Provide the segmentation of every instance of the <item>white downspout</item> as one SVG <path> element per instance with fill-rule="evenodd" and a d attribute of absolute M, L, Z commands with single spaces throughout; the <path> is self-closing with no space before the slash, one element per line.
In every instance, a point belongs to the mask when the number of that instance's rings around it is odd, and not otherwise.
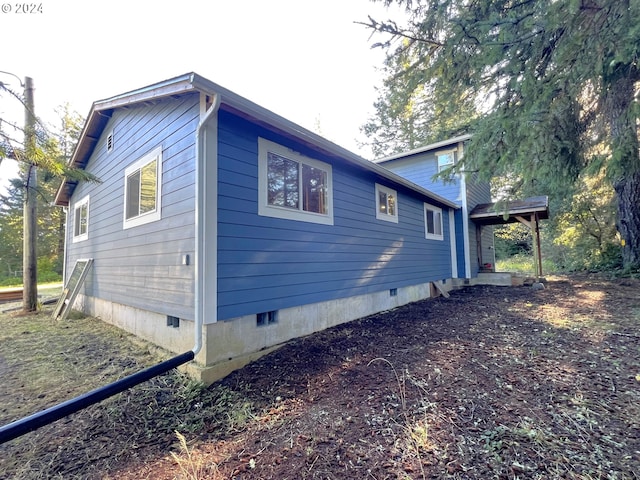
<path fill-rule="evenodd" d="M 195 221 L 196 225 L 195 254 L 195 277 L 196 281 L 195 302 L 194 345 L 193 350 L 195 358 L 202 348 L 202 333 L 205 315 L 204 306 L 206 252 L 205 243 L 207 219 L 217 221 L 217 215 L 207 216 L 207 161 L 206 148 L 208 139 L 206 133 L 206 129 L 210 120 L 216 116 L 220 105 L 220 96 L 216 93 L 213 97 L 213 104 L 203 115 L 197 127 L 195 145 L 196 164 L 195 168 L 196 182 L 196 192 Z M 213 159 L 213 166 L 217 169 L 217 159 Z M 217 204 L 208 206 L 217 210 Z M 213 255 L 218 255 L 214 250 Z"/>
<path fill-rule="evenodd" d="M 455 214 L 453 209 L 449 209 L 449 226 L 450 246 L 452 269 L 452 273 L 451 278 L 453 279 L 458 278 L 457 255 L 456 235 L 455 226 Z"/>
<path fill-rule="evenodd" d="M 465 272 L 465 278 L 469 279 L 472 277 L 471 270 L 470 252 L 469 223 L 468 213 L 469 215 L 466 180 L 464 171 L 461 175 L 462 213 L 463 222 L 462 220 L 464 254 Z M 458 146 L 459 150 L 459 156 L 458 160 L 461 161 L 464 156 L 464 145 L 461 141 Z"/>

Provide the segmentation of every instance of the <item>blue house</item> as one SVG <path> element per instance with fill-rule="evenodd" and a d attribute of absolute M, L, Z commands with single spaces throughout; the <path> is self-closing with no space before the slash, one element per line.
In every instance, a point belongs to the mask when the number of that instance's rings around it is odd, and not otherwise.
<path fill-rule="evenodd" d="M 55 203 L 67 209 L 65 265 L 67 278 L 78 259 L 94 259 L 74 306 L 176 353 L 193 349 L 197 360 L 188 366 L 191 374 L 209 383 L 289 340 L 348 321 L 432 296 L 437 290 L 446 291 L 464 267 L 459 258 L 461 203 L 371 162 L 194 73 L 190 73 L 94 103 L 70 162 L 100 178 L 100 183 L 76 183 L 67 179 L 59 188 Z"/>
<path fill-rule="evenodd" d="M 476 279 L 480 273 L 493 271 L 495 266 L 495 257 L 493 227 L 485 221 L 474 218 L 474 209 L 480 205 L 486 205 L 491 203 L 490 183 L 479 181 L 476 174 L 462 174 L 452 175 L 448 178 L 434 180 L 434 176 L 452 167 L 463 159 L 465 144 L 472 136 L 464 135 L 435 143 L 407 152 L 375 160 L 375 162 L 430 191 L 434 192 L 461 207 L 455 211 L 456 253 L 452 276 L 467 280 Z M 494 213 L 493 217 L 501 216 Z"/>

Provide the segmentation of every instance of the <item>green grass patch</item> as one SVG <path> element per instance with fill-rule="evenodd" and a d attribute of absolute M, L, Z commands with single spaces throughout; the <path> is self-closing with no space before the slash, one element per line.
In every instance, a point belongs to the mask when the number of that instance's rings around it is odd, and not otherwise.
<path fill-rule="evenodd" d="M 534 258 L 532 255 L 519 254 L 506 258 L 496 260 L 496 271 L 501 272 L 507 272 L 527 274 L 534 274 L 535 270 Z M 543 274 L 547 274 L 558 273 L 558 269 L 554 262 L 548 259 L 543 258 L 542 263 Z"/>

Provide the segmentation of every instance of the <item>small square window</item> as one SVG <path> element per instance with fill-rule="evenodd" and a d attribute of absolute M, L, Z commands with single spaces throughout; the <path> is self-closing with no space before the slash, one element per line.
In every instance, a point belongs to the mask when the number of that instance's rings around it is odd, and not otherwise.
<path fill-rule="evenodd" d="M 440 173 L 444 170 L 453 167 L 455 164 L 457 150 L 450 150 L 448 151 L 436 152 L 436 156 L 438 163 L 438 173 Z"/>
<path fill-rule="evenodd" d="M 88 239 L 88 229 L 89 207 L 89 196 L 86 196 L 74 204 L 73 224 L 73 242 L 83 241 Z"/>
<path fill-rule="evenodd" d="M 375 184 L 376 200 L 376 219 L 397 223 L 398 223 L 398 212 L 397 193 L 396 191 L 378 184 Z"/>

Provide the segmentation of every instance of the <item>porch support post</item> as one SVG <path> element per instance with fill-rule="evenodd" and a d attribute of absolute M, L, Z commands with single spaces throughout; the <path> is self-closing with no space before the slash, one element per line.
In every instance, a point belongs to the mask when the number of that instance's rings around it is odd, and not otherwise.
<path fill-rule="evenodd" d="M 534 265 L 535 275 L 538 280 L 543 275 L 542 270 L 541 244 L 539 226 L 539 217 L 537 212 L 531 214 L 529 221 L 524 217 L 516 215 L 514 216 L 518 221 L 531 229 L 534 252 Z"/>
<path fill-rule="evenodd" d="M 541 245 L 540 236 L 539 221 L 539 217 L 537 212 L 532 215 L 532 221 L 535 228 L 536 241 L 537 251 L 537 255 L 538 269 L 539 277 L 543 276 L 542 266 Z"/>

